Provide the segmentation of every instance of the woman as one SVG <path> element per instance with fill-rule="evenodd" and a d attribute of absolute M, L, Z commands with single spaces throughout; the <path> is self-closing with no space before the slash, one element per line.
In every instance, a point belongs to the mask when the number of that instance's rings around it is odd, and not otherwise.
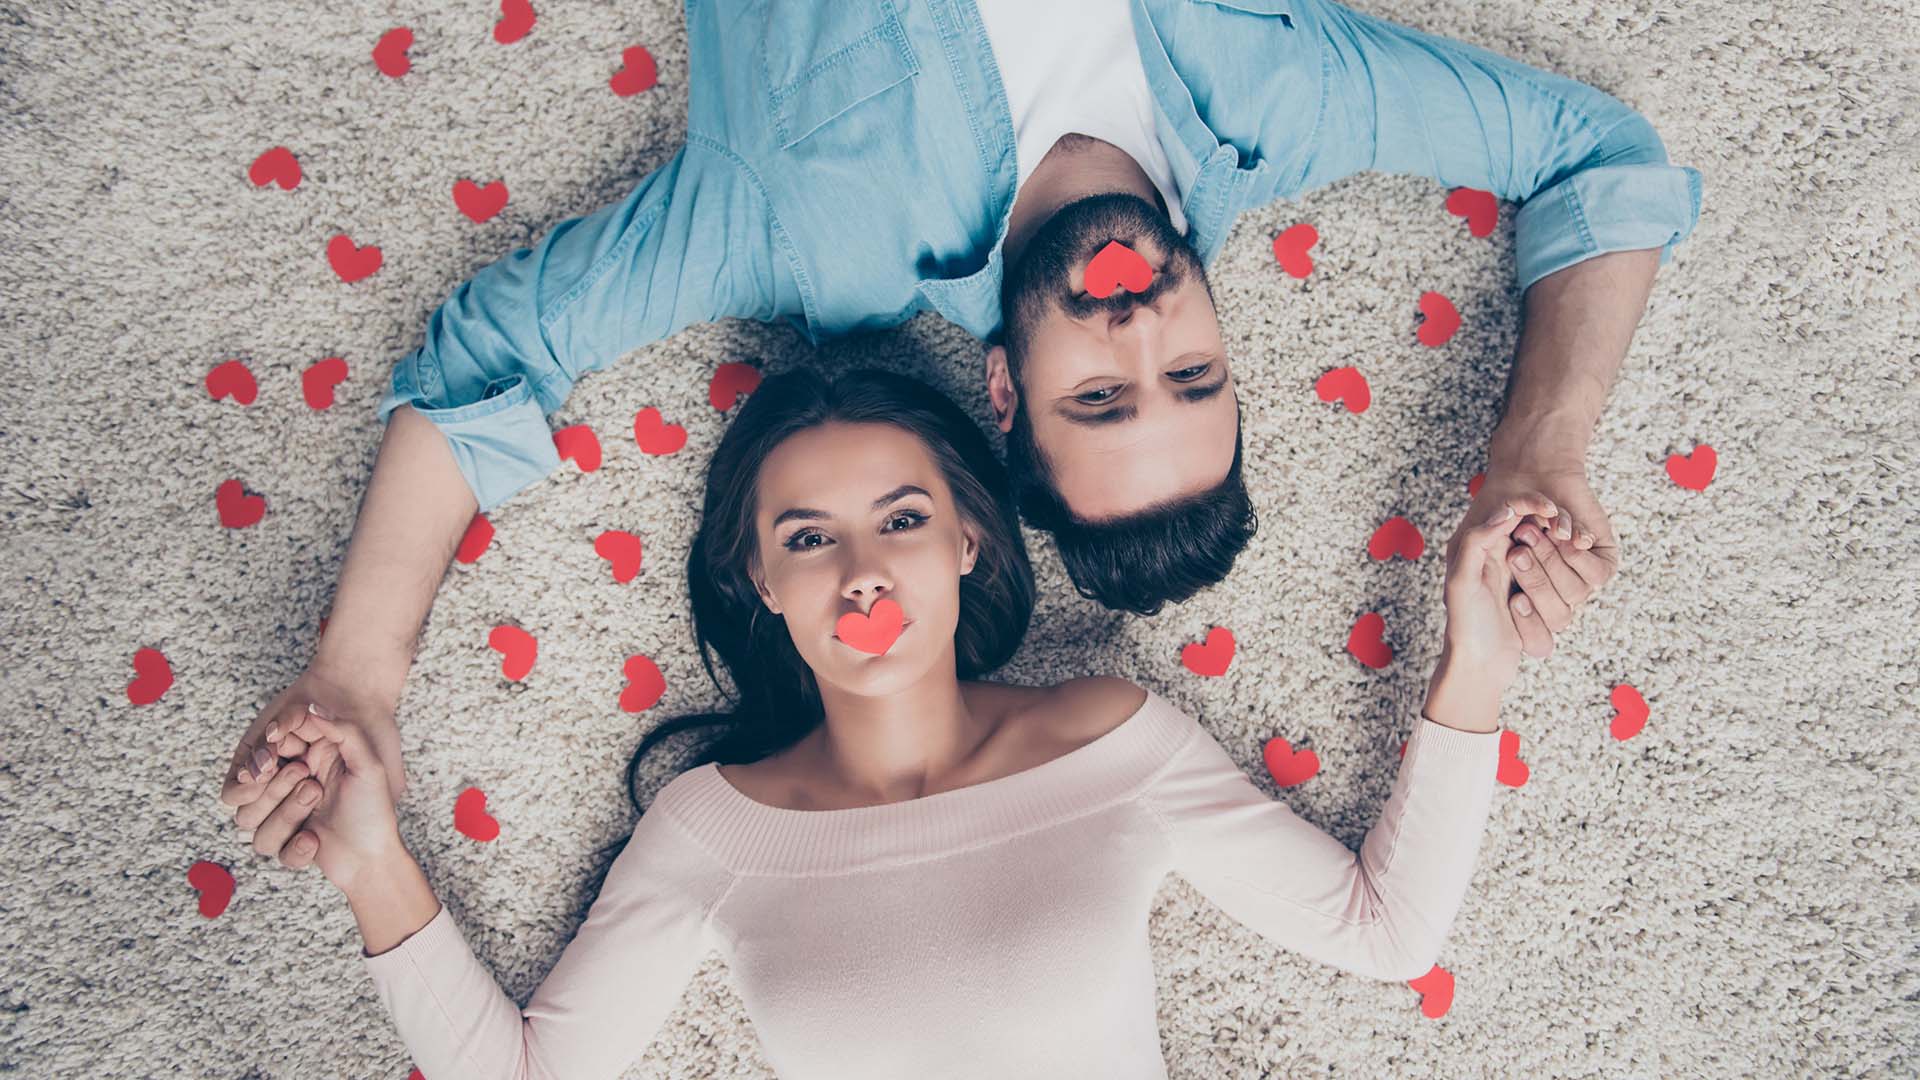
<path fill-rule="evenodd" d="M 899 376 L 859 371 L 830 383 L 801 371 L 768 379 L 746 403 L 714 455 L 689 570 L 698 642 L 734 686 L 732 711 L 669 724 L 643 741 L 634 763 L 670 728 L 724 724 L 699 765 L 675 775 L 646 807 L 578 932 L 523 1011 L 497 988 L 401 843 L 388 787 L 357 728 L 304 719 L 319 866 L 346 895 L 362 931 L 370 973 L 426 1077 L 614 1077 L 643 1052 L 709 949 L 720 949 L 770 1061 L 781 1077 L 1163 1077 L 1146 922 L 1164 874 L 1177 871 L 1241 923 L 1308 957 L 1379 979 L 1408 980 L 1431 968 L 1469 881 L 1495 784 L 1498 696 L 1517 671 L 1520 644 L 1505 603 L 1512 511 L 1469 532 L 1448 558 L 1446 646 L 1381 819 L 1356 855 L 1258 790 L 1205 729 L 1161 698 L 1115 678 L 1090 678 L 1041 689 L 972 681 L 1014 651 L 1030 610 L 1030 575 L 1001 471 L 979 430 L 938 391 Z"/>

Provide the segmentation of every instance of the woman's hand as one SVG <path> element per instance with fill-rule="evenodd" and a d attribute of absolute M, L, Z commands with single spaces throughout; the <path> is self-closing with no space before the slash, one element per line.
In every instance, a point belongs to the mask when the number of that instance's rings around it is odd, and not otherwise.
<path fill-rule="evenodd" d="M 1507 602 L 1514 578 L 1506 556 L 1515 545 L 1513 533 L 1525 515 L 1535 513 L 1551 518 L 1553 507 L 1549 499 L 1535 492 L 1508 497 L 1491 517 L 1480 522 L 1466 521 L 1447 543 L 1444 594 L 1446 610 L 1445 650 L 1454 666 L 1471 673 L 1485 685 L 1504 692 L 1516 676 L 1522 653 L 1521 636 Z"/>
<path fill-rule="evenodd" d="M 329 880 L 351 897 L 363 879 L 390 866 L 403 854 L 388 773 L 368 735 L 355 724 L 327 720 L 310 709 L 296 718 L 290 728 L 282 727 L 268 737 L 270 747 L 295 739 L 304 747 L 302 753 L 281 770 L 283 774 L 296 773 L 288 798 L 256 829 L 254 845 L 256 851 L 279 853 L 283 849 L 301 864 L 314 861 Z M 300 817 L 306 824 L 294 834 Z"/>

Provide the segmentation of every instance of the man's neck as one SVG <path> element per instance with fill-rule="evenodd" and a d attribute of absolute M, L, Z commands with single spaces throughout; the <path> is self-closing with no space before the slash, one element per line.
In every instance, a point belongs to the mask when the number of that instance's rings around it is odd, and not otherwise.
<path fill-rule="evenodd" d="M 1134 194 L 1165 209 L 1165 203 L 1149 177 L 1130 154 L 1109 142 L 1079 133 L 1068 133 L 1057 140 L 1018 191 L 1003 246 L 1003 265 L 1010 267 L 1017 262 L 1027 242 L 1046 220 L 1067 203 L 1092 195 L 1121 191 Z"/>

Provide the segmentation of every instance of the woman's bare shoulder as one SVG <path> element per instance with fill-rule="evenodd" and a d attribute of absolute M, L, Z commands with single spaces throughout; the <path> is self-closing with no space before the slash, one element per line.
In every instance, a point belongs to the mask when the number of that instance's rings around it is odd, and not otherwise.
<path fill-rule="evenodd" d="M 1035 715 L 1067 742 L 1081 744 L 1097 739 L 1132 717 L 1147 700 L 1147 691 L 1126 679 L 1113 676 L 1087 676 L 1069 680 L 1047 688 L 1034 700 Z"/>

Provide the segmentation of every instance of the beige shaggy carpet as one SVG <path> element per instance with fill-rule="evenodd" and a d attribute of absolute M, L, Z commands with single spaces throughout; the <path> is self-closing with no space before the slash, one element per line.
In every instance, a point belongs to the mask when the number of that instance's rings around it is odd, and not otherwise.
<path fill-rule="evenodd" d="M 687 54 L 682 9 L 666 1 L 539 3 L 532 33 L 501 46 L 487 1 L 282 4 L 8 0 L 0 8 L 0 292 L 4 313 L 0 591 L 0 1076 L 405 1078 L 411 1064 L 362 971 L 350 912 L 321 876 L 281 870 L 245 850 L 216 791 L 233 739 L 309 658 L 381 434 L 371 410 L 436 304 L 477 269 L 618 196 L 672 153 L 684 132 Z M 1163 1046 L 1174 1077 L 1572 1077 L 1913 1076 L 1920 1067 L 1920 910 L 1916 906 L 1916 360 L 1920 358 L 1916 18 L 1899 3 L 1371 0 L 1357 7 L 1595 83 L 1647 113 L 1676 161 L 1704 173 L 1704 218 L 1661 274 L 1594 442 L 1590 477 L 1623 540 L 1624 568 L 1544 661 L 1527 661 L 1503 713 L 1530 774 L 1499 791 L 1472 887 L 1441 961 L 1456 981 L 1449 1009 L 1429 1019 L 1412 987 L 1350 976 L 1270 946 L 1170 876 L 1152 914 Z M 1482 458 L 1518 335 L 1510 203 L 1491 237 L 1475 240 L 1426 178 L 1364 174 L 1241 218 L 1212 274 L 1242 390 L 1260 531 L 1231 580 L 1151 620 L 1111 615 L 1072 594 L 1049 547 L 1034 541 L 1044 600 L 1009 680 L 1124 673 L 1195 712 L 1262 786 L 1353 847 L 1379 814 L 1440 642 L 1442 552 Z M 881 363 L 936 379 L 980 414 L 977 344 L 930 312 L 897 330 L 812 351 L 788 326 L 735 322 L 693 328 L 586 379 L 551 421 L 617 432 L 643 404 L 661 404 L 691 432 L 685 452 L 653 459 L 614 439 L 597 474 L 566 467 L 494 512 L 495 544 L 445 578 L 399 711 L 411 786 L 401 809 L 407 838 L 506 992 L 525 1001 L 584 914 L 595 853 L 629 828 L 619 775 L 639 734 L 664 717 L 714 701 L 689 644 L 682 565 L 703 463 L 726 422 L 705 400 L 717 364 Z M 771 1076 L 716 953 L 631 1074 L 642 1077 Z M 637 651 L 660 660 L 667 697 L 638 716 L 618 708 L 622 658 Z M 1313 396 L 1320 373 L 1352 362 L 1371 373 L 1374 405 L 1354 416 Z M 1236 632 L 1241 653 L 1217 680 L 1184 671 L 1179 648 L 1216 625 Z M 1415 298 L 1429 288 L 1453 298 L 1466 324 L 1445 348 L 1417 345 Z M 1321 774 L 1281 793 L 1259 758 L 1273 735 L 1314 748 Z M 343 286 L 321 254 L 335 231 L 384 248 L 378 276 Z M 605 527 L 635 531 L 647 547 L 640 577 L 616 585 L 589 543 Z M 1346 630 L 1366 610 L 1383 613 L 1396 660 L 1376 672 L 1345 653 Z M 511 620 L 540 636 L 537 668 L 510 684 L 486 633 Z M 455 212 L 449 187 L 461 177 L 508 182 L 511 200 L 484 225 Z M 453 830 L 452 801 L 468 785 L 484 788 L 502 835 L 478 844 Z M 1418 561 L 1369 559 L 1367 537 L 1398 513 L 1429 539 Z M 1271 237 L 1304 220 L 1322 236 L 1308 280 L 1277 268 Z M 187 873 L 201 859 L 229 867 L 237 888 L 224 913 L 203 918 Z M 305 180 L 292 192 L 248 182 L 255 156 L 278 144 L 296 151 Z M 214 491 L 236 476 L 267 501 L 258 525 L 222 528 Z M 394 26 L 413 27 L 412 70 L 398 82 L 376 72 L 369 51 Z M 631 44 L 657 57 L 659 85 L 625 98 L 607 84 Z M 163 653 L 175 681 L 153 704 L 129 701 L 135 655 Z M 1668 454 L 1715 447 L 1719 471 L 1703 492 L 1668 480 Z M 255 404 L 210 398 L 205 376 L 239 358 L 258 380 Z M 1611 690 L 1639 688 L 1651 714 L 1634 738 L 1611 737 Z M 302 372 L 331 356 L 349 371 L 325 410 L 302 400 Z"/>

